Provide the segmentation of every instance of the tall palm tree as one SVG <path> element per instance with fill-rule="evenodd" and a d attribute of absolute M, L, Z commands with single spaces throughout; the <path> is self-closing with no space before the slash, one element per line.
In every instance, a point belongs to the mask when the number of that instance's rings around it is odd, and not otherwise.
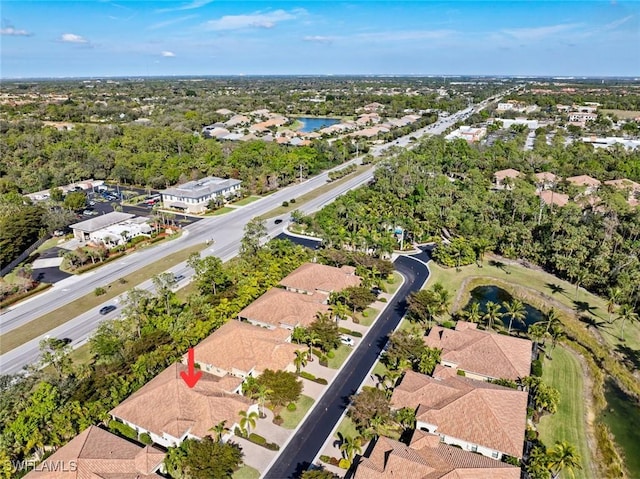
<path fill-rule="evenodd" d="M 562 471 L 566 471 L 573 479 L 574 476 L 574 469 L 581 469 L 580 458 L 574 446 L 565 441 L 557 441 L 548 453 L 549 461 L 549 467 L 552 471 L 552 475 L 553 479 L 557 479 Z"/>
<path fill-rule="evenodd" d="M 482 318 L 482 313 L 480 307 L 480 303 L 474 300 L 470 305 L 463 313 L 464 318 L 468 321 L 474 323 L 479 323 Z"/>
<path fill-rule="evenodd" d="M 259 417 L 258 413 L 254 411 L 250 412 L 244 410 L 239 412 L 239 416 L 241 417 L 239 425 L 242 431 L 248 436 L 251 430 L 251 429 L 255 428 Z"/>
<path fill-rule="evenodd" d="M 559 316 L 557 312 L 554 308 L 551 308 L 548 312 L 546 316 L 545 325 L 545 334 L 549 333 L 549 331 L 552 325 L 557 323 L 560 322 Z"/>
<path fill-rule="evenodd" d="M 216 442 L 221 442 L 224 434 L 230 430 L 226 426 L 226 420 L 223 420 L 208 430 L 214 432 L 215 435 L 214 438 Z"/>
<path fill-rule="evenodd" d="M 309 333 L 307 337 L 307 343 L 309 347 L 309 361 L 313 361 L 312 348 L 312 347 L 317 345 L 321 343 L 322 342 L 320 338 L 316 332 L 314 331 L 309 331 Z"/>
<path fill-rule="evenodd" d="M 608 322 L 611 323 L 613 314 L 616 308 L 619 303 L 622 296 L 622 292 L 620 288 L 616 287 L 614 288 L 610 288 L 608 292 L 607 308 L 608 316 Z"/>
<path fill-rule="evenodd" d="M 635 313 L 633 306 L 630 304 L 623 304 L 618 311 L 618 315 L 617 319 L 621 319 L 621 330 L 620 339 L 624 342 L 624 326 L 627 321 L 631 322 L 635 322 L 639 320 L 639 317 L 637 313 Z"/>
<path fill-rule="evenodd" d="M 360 454 L 362 453 L 362 449 L 360 437 L 344 436 L 342 443 L 340 445 L 340 449 L 345 455 L 346 459 L 350 462 L 352 462 L 356 453 Z"/>
<path fill-rule="evenodd" d="M 308 358 L 309 352 L 305 350 L 299 350 L 295 352 L 294 364 L 296 368 L 296 374 L 300 374 L 301 369 L 307 365 L 308 363 Z"/>
<path fill-rule="evenodd" d="M 512 325 L 514 320 L 518 323 L 523 324 L 526 317 L 526 310 L 522 302 L 518 299 L 514 298 L 512 301 L 502 303 L 505 310 L 504 316 L 509 317 L 508 333 L 511 334 Z"/>
<path fill-rule="evenodd" d="M 346 320 L 351 310 L 348 306 L 341 302 L 337 302 L 332 306 L 332 310 L 335 320 L 336 318 L 336 323 L 339 323 L 339 320 Z"/>
<path fill-rule="evenodd" d="M 264 417 L 264 409 L 267 398 L 271 395 L 274 391 L 263 384 L 258 384 L 255 392 L 253 396 L 258 400 L 259 412 L 259 417 Z"/>
<path fill-rule="evenodd" d="M 503 315 L 500 311 L 501 305 L 490 301 L 485 304 L 485 312 L 483 316 L 483 319 L 487 324 L 488 329 L 492 329 L 492 327 L 495 321 L 499 321 Z"/>

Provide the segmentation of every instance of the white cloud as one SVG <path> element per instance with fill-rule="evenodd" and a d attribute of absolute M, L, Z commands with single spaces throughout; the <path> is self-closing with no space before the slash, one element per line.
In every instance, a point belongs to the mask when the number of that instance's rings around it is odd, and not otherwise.
<path fill-rule="evenodd" d="M 21 29 L 17 29 L 11 26 L 8 26 L 8 27 L 0 29 L 0 34 L 4 36 L 30 36 L 33 35 L 29 32 L 25 30 Z"/>
<path fill-rule="evenodd" d="M 303 9 L 298 9 L 287 12 L 281 9 L 270 12 L 255 12 L 251 14 L 239 15 L 226 15 L 218 19 L 207 21 L 204 26 L 208 29 L 218 31 L 231 30 L 235 30 L 247 28 L 273 28 L 278 23 L 283 21 L 292 20 L 305 13 Z"/>
<path fill-rule="evenodd" d="M 302 39 L 305 41 L 310 42 L 322 43 L 327 44 L 331 43 L 337 39 L 337 37 L 326 36 L 318 35 L 315 35 L 311 36 L 306 36 Z"/>
<path fill-rule="evenodd" d="M 392 42 L 393 41 L 409 41 L 432 40 L 437 40 L 449 38 L 457 33 L 453 30 L 416 30 L 414 31 L 393 31 L 369 33 L 363 33 L 355 35 L 355 38 L 370 41 Z"/>
<path fill-rule="evenodd" d="M 191 10 L 200 8 L 208 4 L 213 2 L 213 0 L 193 0 L 192 2 L 176 7 L 172 8 L 168 8 L 156 10 L 156 13 L 164 13 L 178 11 Z"/>
<path fill-rule="evenodd" d="M 620 26 L 632 20 L 635 16 L 633 15 L 629 15 L 625 17 L 609 23 L 604 26 L 603 29 L 608 31 L 617 29 Z"/>
<path fill-rule="evenodd" d="M 571 30 L 573 30 L 580 26 L 580 24 L 570 23 L 568 24 L 561 24 L 546 26 L 527 28 L 503 29 L 501 32 L 522 41 L 531 41 L 538 40 Z"/>
<path fill-rule="evenodd" d="M 60 41 L 65 43 L 86 44 L 90 42 L 82 36 L 71 33 L 65 33 L 60 36 Z"/>
<path fill-rule="evenodd" d="M 168 51 L 162 51 L 161 54 L 161 56 L 166 57 L 174 57 L 176 56 L 174 52 Z"/>

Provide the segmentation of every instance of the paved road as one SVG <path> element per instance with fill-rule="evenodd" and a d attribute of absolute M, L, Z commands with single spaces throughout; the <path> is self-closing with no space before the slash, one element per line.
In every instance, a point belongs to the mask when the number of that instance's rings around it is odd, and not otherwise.
<path fill-rule="evenodd" d="M 396 328 L 406 311 L 407 307 L 405 299 L 410 292 L 419 290 L 427 279 L 429 274 L 426 264 L 413 258 L 418 258 L 424 261 L 428 260 L 428 254 L 424 252 L 413 257 L 401 256 L 396 259 L 395 267 L 404 276 L 406 280 L 383 313 L 371 328 L 367 335 L 349 358 L 347 363 L 321 398 L 315 408 L 281 452 L 276 461 L 263 477 L 267 479 L 289 479 L 298 478 L 303 471 L 307 469 L 331 432 L 347 406 L 351 395 L 355 394 L 371 368 L 379 356 L 391 332 Z"/>
<path fill-rule="evenodd" d="M 0 335 L 33 321 L 76 299 L 92 293 L 95 289 L 136 271 L 175 252 L 214 239 L 214 246 L 201 251 L 202 256 L 215 255 L 226 261 L 237 255 L 245 224 L 255 216 L 259 216 L 280 205 L 284 201 L 299 197 L 327 183 L 328 171 L 301 183 L 290 186 L 248 205 L 218 217 L 206 218 L 185 227 L 183 237 L 126 256 L 93 271 L 59 281 L 47 291 L 22 302 L 0 315 Z M 120 308 L 106 316 L 99 315 L 97 310 L 108 304 L 121 304 L 123 296 L 100 304 L 95 308 L 68 321 L 64 324 L 0 356 L 0 374 L 18 373 L 27 365 L 36 362 L 39 356 L 38 343 L 46 336 L 72 339 L 71 345 L 74 349 L 84 343 L 102 320 L 117 317 L 120 313 Z M 422 129 L 389 143 L 375 147 L 372 151 L 373 156 L 380 156 L 390 147 L 408 145 L 411 137 L 419 137 L 429 134 L 439 134 L 474 111 L 485 107 L 486 103 L 454 114 Z M 328 192 L 298 208 L 304 213 L 309 214 L 322 208 L 339 196 L 368 182 L 373 176 L 373 169 L 369 169 Z M 186 282 L 193 272 L 182 263 L 168 271 L 186 276 Z M 269 236 L 273 237 L 282 232 L 283 226 L 274 224 L 273 219 L 267 222 Z M 152 290 L 152 284 L 149 280 L 135 287 Z M 361 157 L 353 160 L 348 163 L 360 163 Z M 333 169 L 344 168 L 344 164 Z"/>

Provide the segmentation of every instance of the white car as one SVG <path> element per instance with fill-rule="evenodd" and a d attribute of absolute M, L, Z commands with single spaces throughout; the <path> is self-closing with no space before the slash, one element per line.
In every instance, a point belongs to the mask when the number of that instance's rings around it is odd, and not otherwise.
<path fill-rule="evenodd" d="M 341 343 L 350 346 L 354 346 L 354 340 L 350 337 L 345 335 L 341 335 L 340 338 Z"/>

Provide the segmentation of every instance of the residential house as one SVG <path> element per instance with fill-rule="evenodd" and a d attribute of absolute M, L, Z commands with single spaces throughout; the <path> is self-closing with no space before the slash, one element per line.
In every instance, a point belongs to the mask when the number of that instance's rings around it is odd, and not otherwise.
<path fill-rule="evenodd" d="M 240 420 L 239 411 L 257 411 L 257 406 L 247 398 L 233 392 L 238 390 L 242 382 L 241 378 L 228 376 L 221 377 L 205 372 L 193 388 L 187 386 L 179 373 L 187 371 L 187 366 L 181 363 L 175 363 L 166 369 L 111 411 L 110 414 L 114 419 L 130 426 L 138 433 L 147 433 L 154 442 L 165 447 L 169 447 L 181 444 L 185 439 L 192 438 L 200 439 L 211 434 L 211 428 L 226 420 L 226 427 L 233 431 Z M 228 439 L 233 433 L 229 432 L 223 439 Z"/>
<path fill-rule="evenodd" d="M 587 175 L 580 175 L 578 176 L 570 177 L 566 179 L 567 182 L 577 187 L 584 188 L 584 193 L 588 195 L 594 193 L 602 183 L 600 181 Z"/>
<path fill-rule="evenodd" d="M 441 441 L 439 436 L 416 430 L 413 435 L 409 445 L 380 435 L 368 457 L 358 457 L 355 462 L 356 468 L 353 479 L 386 479 L 390 478 L 411 479 L 520 479 L 520 469 L 503 462 L 498 461 L 451 446 Z"/>
<path fill-rule="evenodd" d="M 542 172 L 534 174 L 536 181 L 536 185 L 539 190 L 546 190 L 554 188 L 561 178 L 550 172 Z"/>
<path fill-rule="evenodd" d="M 458 376 L 452 369 L 440 368 L 434 377 L 408 371 L 394 391 L 391 400 L 392 409 L 410 408 L 416 410 L 416 428 L 439 436 L 442 441 L 451 445 L 456 445 L 467 451 L 476 452 L 494 459 L 500 459 L 505 455 L 520 458 L 523 453 L 527 415 L 528 392 Z"/>
<path fill-rule="evenodd" d="M 123 479 L 127 478 L 136 479 L 159 479 L 163 477 L 156 473 L 162 468 L 165 455 L 163 451 L 151 446 L 142 447 L 96 426 L 90 426 L 38 465 L 26 475 L 24 479 L 83 479 L 104 478 Z"/>
<path fill-rule="evenodd" d="M 510 168 L 504 170 L 496 171 L 493 176 L 494 178 L 495 189 L 506 189 L 511 190 L 513 187 L 513 183 L 515 179 L 522 175 L 518 170 Z"/>
<path fill-rule="evenodd" d="M 354 286 L 359 286 L 361 282 L 361 278 L 355 274 L 355 268 L 347 265 L 340 267 L 341 268 L 315 263 L 305 263 L 281 280 L 280 284 L 289 291 L 311 295 L 318 293 L 328 295 L 335 291 L 340 291 L 346 288 Z"/>
<path fill-rule="evenodd" d="M 598 116 L 596 113 L 580 112 L 573 112 L 568 114 L 568 120 L 570 123 L 578 125 L 584 127 L 588 121 L 593 121 L 597 120 Z"/>
<path fill-rule="evenodd" d="M 226 127 L 235 127 L 243 125 L 246 125 L 250 123 L 250 119 L 246 116 L 242 115 L 235 115 L 225 122 Z"/>
<path fill-rule="evenodd" d="M 230 375 L 244 378 L 261 374 L 265 369 L 295 371 L 293 363 L 296 351 L 306 349 L 306 345 L 296 345 L 289 342 L 291 334 L 289 330 L 281 328 L 272 329 L 260 327 L 238 321 L 229 321 L 193 348 L 195 360 L 202 370 L 218 376 Z M 186 362 L 186 354 L 182 362 Z"/>
<path fill-rule="evenodd" d="M 330 309 L 325 303 L 327 299 L 327 295 L 319 293 L 304 295 L 278 288 L 272 288 L 238 313 L 238 319 L 249 322 L 255 325 L 270 328 L 276 328 L 280 327 L 291 330 L 297 326 L 308 326 L 315 320 L 318 313 L 329 313 Z"/>
<path fill-rule="evenodd" d="M 538 192 L 537 194 L 544 203 L 548 206 L 554 205 L 561 207 L 565 206 L 569 201 L 569 196 L 565 194 L 546 189 Z"/>
<path fill-rule="evenodd" d="M 445 136 L 445 139 L 449 140 L 454 139 L 464 139 L 468 142 L 471 143 L 480 141 L 486 134 L 486 127 L 481 127 L 477 128 L 468 126 L 461 126 L 461 127 Z"/>
<path fill-rule="evenodd" d="M 441 364 L 446 367 L 464 371 L 466 376 L 474 379 L 485 380 L 502 378 L 514 380 L 530 375 L 532 356 L 532 342 L 528 340 L 477 329 L 477 324 L 458 320 L 455 330 L 434 326 L 424 338 L 425 345 L 442 350 Z"/>
<path fill-rule="evenodd" d="M 164 208 L 176 208 L 191 213 L 201 213 L 205 212 L 210 201 L 217 197 L 229 198 L 240 190 L 241 181 L 234 179 L 224 179 L 216 177 L 207 177 L 202 179 L 189 182 L 161 191 L 163 204 Z"/>
<path fill-rule="evenodd" d="M 628 195 L 627 201 L 630 206 L 634 207 L 640 205 L 640 184 L 631 180 L 627 179 L 617 179 L 615 180 L 609 180 L 604 182 L 604 184 L 609 185 L 621 190 L 627 191 Z"/>

